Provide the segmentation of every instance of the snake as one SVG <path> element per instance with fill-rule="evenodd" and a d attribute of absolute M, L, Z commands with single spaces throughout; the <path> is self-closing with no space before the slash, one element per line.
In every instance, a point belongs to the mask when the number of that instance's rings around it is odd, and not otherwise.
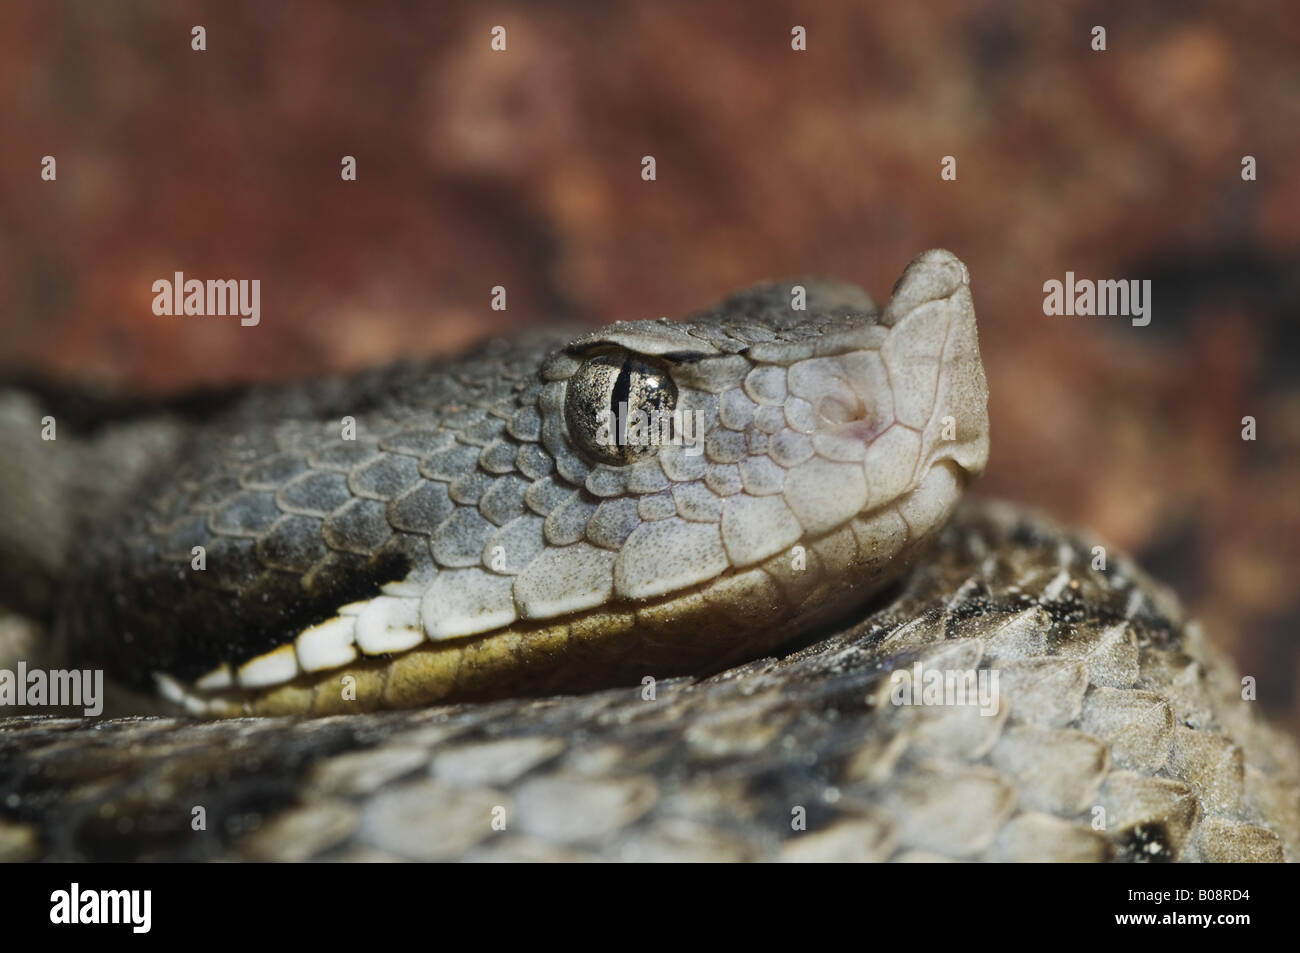
<path fill-rule="evenodd" d="M 559 326 L 488 342 L 455 357 L 412 361 L 300 383 L 249 386 L 148 403 L 82 399 L 29 387 L 0 390 L 1 493 L 22 503 L 0 520 L 10 654 L 104 671 L 110 686 L 107 718 L 21 713 L 0 720 L 0 859 L 522 860 L 1294 860 L 1300 847 L 1300 752 L 1257 712 L 1239 677 L 1168 590 L 1102 542 L 1014 504 L 965 496 L 989 458 L 988 394 L 967 267 L 952 253 L 933 249 L 911 261 L 882 308 L 855 285 L 816 279 L 759 284 L 685 318 L 620 321 L 595 330 Z"/>

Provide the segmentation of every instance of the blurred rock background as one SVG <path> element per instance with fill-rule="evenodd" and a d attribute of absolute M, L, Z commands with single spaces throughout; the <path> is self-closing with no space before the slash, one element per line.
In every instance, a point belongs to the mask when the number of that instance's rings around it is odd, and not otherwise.
<path fill-rule="evenodd" d="M 944 245 L 970 265 L 992 395 L 993 459 L 981 491 L 1034 504 L 1066 521 L 1090 525 L 1174 586 L 1258 685 L 1261 703 L 1300 726 L 1300 327 L 1300 7 L 1282 2 L 1060 3 L 528 3 L 8 2 L 0 6 L 0 367 L 167 392 L 203 383 L 295 376 L 452 349 L 477 338 L 565 315 L 586 323 L 684 313 L 756 279 L 818 273 L 862 282 L 880 300 L 915 252 Z M 155 317 L 151 284 L 179 270 L 194 278 L 261 278 L 262 324 L 244 329 L 236 319 Z M 1151 279 L 1154 319 L 1142 329 L 1121 318 L 1044 317 L 1042 283 L 1069 270 L 1081 277 Z M 357 156 L 358 181 L 340 181 L 341 156 Z M 507 286 L 509 311 L 490 310 L 490 288 Z M 641 156 L 656 156 L 658 181 L 641 181 Z M 39 179 L 42 156 L 57 157 L 57 182 Z M 940 181 L 942 156 L 957 158 L 957 181 Z M 507 52 L 490 51 L 493 26 L 506 27 Z M 1257 158 L 1258 181 L 1241 180 L 1242 156 Z M 1244 415 L 1258 419 L 1258 441 L 1240 439 Z M 807 28 L 807 52 L 791 51 L 793 26 Z M 192 26 L 206 27 L 206 53 L 191 50 Z M 1090 49 L 1095 25 L 1107 29 L 1107 51 Z"/>

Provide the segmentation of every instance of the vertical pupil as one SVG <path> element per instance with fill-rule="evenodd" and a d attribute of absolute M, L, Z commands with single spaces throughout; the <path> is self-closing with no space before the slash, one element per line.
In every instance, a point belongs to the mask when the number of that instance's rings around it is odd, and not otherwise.
<path fill-rule="evenodd" d="M 590 456 L 616 466 L 626 465 L 654 452 L 654 440 L 637 439 L 637 446 L 629 445 L 626 427 L 635 413 L 638 421 L 657 424 L 653 418 L 655 412 L 673 411 L 677 392 L 671 379 L 658 364 L 618 351 L 591 354 L 568 383 L 564 399 L 564 418 L 569 435 Z"/>
<path fill-rule="evenodd" d="M 631 361 L 625 361 L 622 366 L 612 389 L 610 398 L 611 404 L 610 408 L 612 420 L 619 420 L 620 404 L 628 403 L 631 390 L 632 374 Z"/>

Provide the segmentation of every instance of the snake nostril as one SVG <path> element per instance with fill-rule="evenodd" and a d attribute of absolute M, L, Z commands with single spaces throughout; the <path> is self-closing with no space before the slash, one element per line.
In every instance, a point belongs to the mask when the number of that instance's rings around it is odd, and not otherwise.
<path fill-rule="evenodd" d="M 830 395 L 823 398 L 818 405 L 818 414 L 831 425 L 842 425 L 866 419 L 867 411 L 861 400 L 855 397 L 848 401 L 844 396 Z"/>

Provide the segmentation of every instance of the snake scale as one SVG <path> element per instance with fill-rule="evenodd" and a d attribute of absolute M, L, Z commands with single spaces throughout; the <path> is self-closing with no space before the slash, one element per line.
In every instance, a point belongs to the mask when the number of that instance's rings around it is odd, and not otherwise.
<path fill-rule="evenodd" d="M 106 670 L 118 716 L 101 720 L 19 714 L 0 721 L 0 859 L 1284 860 L 1300 851 L 1300 754 L 1243 700 L 1240 682 L 1170 595 L 1119 553 L 1008 504 L 959 499 L 988 457 L 987 397 L 966 267 L 948 252 L 930 251 L 912 261 L 883 309 L 851 285 L 814 281 L 758 286 L 679 322 L 633 321 L 585 332 L 534 332 L 444 361 L 410 362 L 346 377 L 128 408 L 9 389 L 0 400 L 0 492 L 12 503 L 0 524 L 8 655 Z M 995 689 L 978 703 L 944 696 L 942 678 Z M 38 436 L 51 417 L 64 427 L 54 441 Z M 934 698 L 921 690 L 927 672 L 942 677 Z"/>

